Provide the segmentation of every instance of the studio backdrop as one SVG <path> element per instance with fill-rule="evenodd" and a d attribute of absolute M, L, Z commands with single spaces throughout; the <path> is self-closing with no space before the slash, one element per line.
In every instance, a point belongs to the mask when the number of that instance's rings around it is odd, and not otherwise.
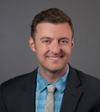
<path fill-rule="evenodd" d="M 40 12 L 45 9 L 52 8 L 54 7 L 59 8 L 64 11 L 67 15 L 69 15 L 72 20 L 74 26 L 75 34 L 74 38 L 75 42 L 75 44 L 74 48 L 72 52 L 71 58 L 69 62 L 71 66 L 80 70 L 95 77 L 100 78 L 100 0 L 48 0 L 41 0 L 43 1 L 37 0 L 0 0 L 0 84 L 5 81 L 16 76 L 33 71 L 37 66 L 38 64 L 36 56 L 31 50 L 28 42 L 30 35 L 30 31 L 31 31 L 30 27 L 32 20 L 36 14 Z"/>

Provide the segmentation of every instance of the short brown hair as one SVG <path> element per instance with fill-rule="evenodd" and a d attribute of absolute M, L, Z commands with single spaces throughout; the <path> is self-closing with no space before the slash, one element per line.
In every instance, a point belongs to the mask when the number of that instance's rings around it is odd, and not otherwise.
<path fill-rule="evenodd" d="M 61 10 L 57 8 L 52 8 L 45 10 L 36 15 L 33 20 L 31 26 L 31 38 L 32 36 L 34 40 L 35 39 L 36 27 L 39 23 L 47 22 L 56 24 L 59 23 L 63 23 L 67 22 L 70 26 L 72 31 L 72 38 L 74 35 L 74 31 L 72 22 L 69 16 L 66 14 Z"/>

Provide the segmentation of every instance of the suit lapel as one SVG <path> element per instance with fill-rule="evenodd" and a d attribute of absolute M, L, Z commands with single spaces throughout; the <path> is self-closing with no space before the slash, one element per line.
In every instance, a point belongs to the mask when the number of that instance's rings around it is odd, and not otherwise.
<path fill-rule="evenodd" d="M 59 112 L 67 112 L 65 111 L 70 112 L 74 112 L 82 95 L 82 91 L 80 90 L 79 89 L 80 85 L 81 87 L 81 81 L 80 81 L 76 72 L 73 68 L 70 67 L 70 70 L 67 81 L 66 88 L 64 92 L 64 94 L 62 102 L 61 111 Z"/>
<path fill-rule="evenodd" d="M 20 112 L 35 112 L 35 95 L 36 81 L 36 72 L 37 70 L 34 71 L 34 72 L 30 74 L 29 79 L 27 79 L 26 85 L 23 86 L 23 91 L 20 96 L 20 103 L 19 101 L 21 108 L 22 111 Z"/>

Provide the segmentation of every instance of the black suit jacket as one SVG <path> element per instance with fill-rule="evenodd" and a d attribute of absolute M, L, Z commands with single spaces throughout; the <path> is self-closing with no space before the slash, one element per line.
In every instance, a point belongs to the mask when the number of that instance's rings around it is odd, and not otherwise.
<path fill-rule="evenodd" d="M 60 112 L 100 112 L 100 80 L 87 75 L 71 67 L 70 68 L 70 69 L 65 89 L 63 98 Z M 0 86 L 0 112 L 35 112 L 35 97 L 36 83 L 37 69 L 31 73 L 26 74 L 21 76 L 19 76 L 4 83 Z"/>

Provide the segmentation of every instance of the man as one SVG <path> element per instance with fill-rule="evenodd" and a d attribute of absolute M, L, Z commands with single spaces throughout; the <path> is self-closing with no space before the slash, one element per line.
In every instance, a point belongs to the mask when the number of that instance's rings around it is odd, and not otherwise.
<path fill-rule="evenodd" d="M 32 50 L 36 53 L 38 60 L 38 68 L 32 72 L 24 75 L 19 76 L 4 83 L 0 86 L 0 112 L 47 112 L 47 98 L 49 94 L 47 89 L 49 84 L 50 86 L 52 85 L 55 89 L 53 94 L 52 92 L 52 98 L 54 99 L 50 100 L 50 106 L 48 103 L 49 112 L 100 112 L 100 80 L 92 77 L 83 73 L 83 72 L 77 70 L 71 67 L 68 62 L 70 57 L 71 52 L 74 45 L 74 31 L 72 23 L 70 18 L 63 12 L 59 9 L 55 8 L 50 8 L 52 9 L 45 10 L 36 15 L 32 22 L 31 29 L 31 36 L 29 39 L 29 43 Z"/>

